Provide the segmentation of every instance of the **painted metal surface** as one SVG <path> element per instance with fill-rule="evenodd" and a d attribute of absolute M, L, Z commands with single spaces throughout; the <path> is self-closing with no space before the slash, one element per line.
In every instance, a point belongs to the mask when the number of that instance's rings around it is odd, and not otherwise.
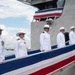
<path fill-rule="evenodd" d="M 26 71 L 27 74 L 25 75 L 39 75 L 37 74 L 45 75 L 58 69 L 65 66 L 66 65 L 70 63 L 75 61 L 75 53 L 74 55 L 75 49 L 75 45 L 70 45 L 72 46 L 68 46 L 64 48 L 56 49 L 55 49 L 51 51 L 45 52 L 41 52 L 33 54 L 23 58 L 17 59 L 12 59 L 11 61 L 11 59 L 4 62 L 0 64 L 0 74 L 8 73 L 7 75 L 9 75 L 9 71 L 10 72 L 13 73 L 11 72 L 19 69 L 24 67 L 27 68 L 23 70 Z M 15 73 L 14 75 L 16 75 Z M 36 65 L 37 64 L 39 65 Z"/>
<path fill-rule="evenodd" d="M 62 14 L 63 8 L 49 8 L 51 9 L 46 9 L 37 11 L 35 12 L 34 19 L 38 19 L 51 17 L 60 17 Z"/>

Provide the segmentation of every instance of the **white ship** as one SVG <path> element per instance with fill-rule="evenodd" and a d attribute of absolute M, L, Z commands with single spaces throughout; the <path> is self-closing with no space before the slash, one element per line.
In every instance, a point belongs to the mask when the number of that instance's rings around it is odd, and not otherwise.
<path fill-rule="evenodd" d="M 63 26 L 67 28 L 67 31 L 69 31 L 69 27 L 75 24 L 75 0 L 17 0 L 23 2 L 23 3 L 27 3 L 27 2 L 32 5 L 38 7 L 39 9 L 40 10 L 36 11 L 34 16 L 35 22 L 33 21 L 31 24 L 31 51 L 28 52 L 29 55 L 26 57 L 21 58 L 17 59 L 16 59 L 14 55 L 8 56 L 7 56 L 5 61 L 1 63 L 0 64 L 0 75 L 75 75 L 75 44 L 73 45 L 68 45 L 67 43 L 66 47 L 62 48 L 57 48 L 56 42 L 55 41 L 56 35 L 58 32 L 58 27 L 59 29 L 62 25 Z M 52 45 L 53 43 L 52 50 L 52 51 L 45 52 L 41 52 L 39 49 L 40 47 L 39 40 L 39 36 L 40 34 L 43 30 L 43 26 L 44 24 L 48 24 L 52 27 L 52 31 L 55 33 L 51 33 L 50 32 L 51 36 L 55 36 L 53 37 L 52 38 Z M 61 1 L 61 5 L 60 3 Z"/>

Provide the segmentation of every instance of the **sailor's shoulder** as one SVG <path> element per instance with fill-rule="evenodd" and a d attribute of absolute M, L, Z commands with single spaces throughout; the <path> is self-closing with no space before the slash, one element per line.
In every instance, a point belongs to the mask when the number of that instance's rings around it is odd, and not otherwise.
<path fill-rule="evenodd" d="M 46 32 L 42 32 L 41 35 L 44 35 L 45 33 Z"/>
<path fill-rule="evenodd" d="M 17 41 L 20 40 L 18 37 Z"/>
<path fill-rule="evenodd" d="M 71 31 L 69 32 L 73 34 L 75 32 Z"/>
<path fill-rule="evenodd" d="M 59 32 L 58 35 L 62 35 L 64 33 Z"/>
<path fill-rule="evenodd" d="M 57 36 L 58 37 L 62 34 L 60 33 L 58 33 Z"/>
<path fill-rule="evenodd" d="M 43 32 L 40 34 L 40 38 L 41 37 L 45 36 L 45 32 Z"/>
<path fill-rule="evenodd" d="M 25 42 L 25 39 L 19 39 L 18 37 L 17 42 L 21 43 L 19 42 Z"/>
<path fill-rule="evenodd" d="M 41 32 L 44 34 L 46 32 Z"/>
<path fill-rule="evenodd" d="M 58 35 L 62 34 L 60 33 L 56 34 Z"/>
<path fill-rule="evenodd" d="M 43 32 L 39 35 L 44 35 L 45 32 Z"/>
<path fill-rule="evenodd" d="M 21 39 L 17 38 L 19 39 L 16 39 L 15 43 L 17 44 L 22 42 Z"/>

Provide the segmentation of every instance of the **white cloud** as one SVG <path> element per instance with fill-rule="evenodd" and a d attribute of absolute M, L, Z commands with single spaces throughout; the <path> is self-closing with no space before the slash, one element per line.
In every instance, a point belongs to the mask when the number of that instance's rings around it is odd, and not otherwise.
<path fill-rule="evenodd" d="M 34 14 L 37 9 L 28 5 L 22 3 L 16 0 L 0 0 L 0 19 L 11 17 L 22 17 L 20 16 L 26 17 L 26 19 L 30 22 L 32 19 Z M 26 33 L 26 38 L 28 47 L 30 48 L 30 33 L 29 29 L 23 28 L 22 27 L 20 28 L 11 27 L 10 25 L 10 27 L 6 27 L 6 25 L 0 25 L 4 30 L 3 31 L 3 38 L 4 36 L 6 40 L 6 44 L 9 44 L 14 45 L 12 44 L 13 40 L 17 38 L 16 35 L 17 32 L 21 30 L 25 31 Z"/>
<path fill-rule="evenodd" d="M 11 46 L 13 48 L 14 47 L 14 43 L 15 41 L 18 37 L 16 35 L 17 32 L 21 31 L 21 30 L 25 32 L 26 34 L 25 38 L 27 42 L 27 47 L 30 48 L 31 47 L 30 44 L 31 40 L 30 42 L 30 33 L 29 29 L 21 28 L 8 27 L 7 27 L 4 25 L 0 25 L 1 28 L 3 29 L 2 36 L 4 39 L 6 44 L 6 48 L 8 45 Z M 15 33 L 11 33 L 14 32 L 15 31 Z"/>
<path fill-rule="evenodd" d="M 16 0 L 1 0 L 0 3 L 0 18 L 14 17 L 25 16 L 30 22 L 32 19 L 34 14 L 37 9 L 30 6 L 22 3 Z"/>
<path fill-rule="evenodd" d="M 28 5 L 22 3 L 16 0 L 0 0 L 0 17 L 1 19 L 11 17 L 22 17 L 20 16 L 26 17 L 26 19 L 30 22 L 32 19 L 34 14 L 37 9 Z M 16 35 L 17 32 L 21 30 L 25 31 L 26 33 L 26 38 L 28 47 L 30 48 L 30 33 L 29 29 L 23 28 L 22 27 L 20 28 L 11 27 L 10 25 L 10 27 L 6 27 L 6 25 L 0 25 L 4 30 L 3 31 L 3 38 L 4 36 L 6 40 L 6 44 L 9 44 L 14 45 L 12 44 L 13 40 L 17 38 Z"/>

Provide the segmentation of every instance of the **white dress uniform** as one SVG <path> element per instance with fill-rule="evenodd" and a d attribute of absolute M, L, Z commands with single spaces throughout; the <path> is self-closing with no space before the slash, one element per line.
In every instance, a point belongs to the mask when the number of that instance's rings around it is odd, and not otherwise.
<path fill-rule="evenodd" d="M 69 43 L 70 45 L 75 44 L 75 32 L 71 31 L 69 34 L 69 40 L 70 38 Z"/>
<path fill-rule="evenodd" d="M 4 52 L 5 48 L 4 47 L 4 41 L 1 37 L 0 35 L 0 62 L 1 62 L 5 59 Z"/>
<path fill-rule="evenodd" d="M 57 44 L 58 48 L 66 47 L 65 46 L 65 37 L 63 33 L 61 31 L 57 36 Z"/>
<path fill-rule="evenodd" d="M 40 50 L 43 51 L 41 50 L 47 51 L 51 50 L 51 45 L 50 34 L 45 31 L 44 32 L 40 34 L 40 46 L 41 44 Z"/>
<path fill-rule="evenodd" d="M 26 42 L 24 39 L 18 38 L 20 39 L 17 39 L 15 46 L 15 54 L 16 58 L 18 58 L 22 57 L 27 56 L 27 53 Z"/>

